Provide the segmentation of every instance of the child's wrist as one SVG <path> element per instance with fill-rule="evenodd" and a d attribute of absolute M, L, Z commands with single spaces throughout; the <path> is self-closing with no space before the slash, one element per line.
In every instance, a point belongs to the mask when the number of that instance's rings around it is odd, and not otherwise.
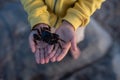
<path fill-rule="evenodd" d="M 68 26 L 75 31 L 74 26 L 72 24 L 65 20 L 63 20 L 63 24 L 67 25 Z"/>
<path fill-rule="evenodd" d="M 50 27 L 48 25 L 43 23 L 40 23 L 36 25 L 32 28 L 34 29 L 42 27 Z"/>

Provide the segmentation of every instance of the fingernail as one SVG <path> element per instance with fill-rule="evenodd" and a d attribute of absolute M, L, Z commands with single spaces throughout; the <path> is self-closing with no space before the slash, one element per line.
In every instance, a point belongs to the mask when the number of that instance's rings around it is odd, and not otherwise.
<path fill-rule="evenodd" d="M 49 61 L 49 59 L 45 59 L 47 60 L 44 62 L 48 63 Z"/>
<path fill-rule="evenodd" d="M 55 62 L 55 58 L 52 58 L 51 61 L 54 62 Z"/>
<path fill-rule="evenodd" d="M 57 58 L 57 62 L 61 61 L 61 59 L 59 58 Z"/>
<path fill-rule="evenodd" d="M 42 61 L 41 64 L 45 64 L 46 63 Z"/>

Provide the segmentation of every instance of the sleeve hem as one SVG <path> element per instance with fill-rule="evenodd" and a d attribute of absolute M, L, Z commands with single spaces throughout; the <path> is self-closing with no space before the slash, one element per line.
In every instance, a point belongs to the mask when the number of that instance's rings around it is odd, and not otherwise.
<path fill-rule="evenodd" d="M 72 24 L 75 30 L 80 26 L 82 22 L 81 23 L 81 19 L 77 18 L 77 16 L 76 15 L 71 13 L 72 14 L 68 14 L 62 19 L 67 21 L 71 24 Z"/>
<path fill-rule="evenodd" d="M 47 24 L 49 26 L 50 26 L 49 17 L 48 17 L 45 15 L 41 15 L 36 18 L 35 17 L 31 19 L 29 19 L 29 21 L 32 29 L 35 25 L 42 23 Z"/>

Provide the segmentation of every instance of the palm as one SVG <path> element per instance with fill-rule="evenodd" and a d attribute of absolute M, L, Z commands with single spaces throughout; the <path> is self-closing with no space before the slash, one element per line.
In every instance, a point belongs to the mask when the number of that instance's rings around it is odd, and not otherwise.
<path fill-rule="evenodd" d="M 48 59 L 49 60 L 47 56 L 48 56 L 47 52 L 48 46 L 48 44 L 42 41 L 38 40 L 35 41 L 34 38 L 34 34 L 38 34 L 38 32 L 36 31 L 31 31 L 30 35 L 29 36 L 29 41 L 32 52 L 35 53 L 35 57 L 36 61 L 39 65 L 40 62 L 41 64 L 48 63 Z M 39 30 L 40 32 L 40 28 L 43 27 L 48 27 L 44 24 L 41 24 L 35 27 L 35 28 Z"/>
<path fill-rule="evenodd" d="M 79 54 L 79 49 L 78 51 L 77 47 L 76 43 L 77 45 L 75 38 L 76 40 L 75 36 L 75 32 L 72 26 L 68 23 L 64 23 L 56 30 L 56 34 L 58 34 L 62 40 L 63 40 L 67 43 L 62 43 L 61 41 L 62 49 L 58 46 L 60 45 L 57 45 L 55 50 L 50 53 L 50 57 L 52 62 L 59 61 L 61 61 L 66 55 L 69 49 L 71 48 L 71 50 L 73 54 L 74 58 L 77 58 L 75 57 L 79 55 L 75 55 L 77 53 L 78 54 Z M 74 51 L 75 53 L 75 54 L 73 53 Z"/>

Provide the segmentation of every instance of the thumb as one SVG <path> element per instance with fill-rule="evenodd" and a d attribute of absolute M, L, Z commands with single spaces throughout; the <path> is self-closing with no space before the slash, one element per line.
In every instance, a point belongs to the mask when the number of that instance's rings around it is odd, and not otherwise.
<path fill-rule="evenodd" d="M 71 53 L 74 59 L 78 59 L 78 57 L 79 57 L 81 52 L 80 51 L 78 47 L 76 51 L 74 51 L 70 48 Z"/>
<path fill-rule="evenodd" d="M 30 34 L 29 39 L 29 41 L 30 47 L 33 53 L 35 53 L 36 50 L 34 41 L 33 40 L 33 34 Z"/>
<path fill-rule="evenodd" d="M 77 49 L 77 44 L 75 36 L 71 41 L 71 49 L 74 51 L 78 50 Z"/>
<path fill-rule="evenodd" d="M 74 58 L 75 59 L 77 59 L 79 57 L 80 53 L 80 51 L 78 47 L 77 46 L 76 38 L 73 38 L 71 41 L 71 46 L 70 50 L 72 55 Z"/>

